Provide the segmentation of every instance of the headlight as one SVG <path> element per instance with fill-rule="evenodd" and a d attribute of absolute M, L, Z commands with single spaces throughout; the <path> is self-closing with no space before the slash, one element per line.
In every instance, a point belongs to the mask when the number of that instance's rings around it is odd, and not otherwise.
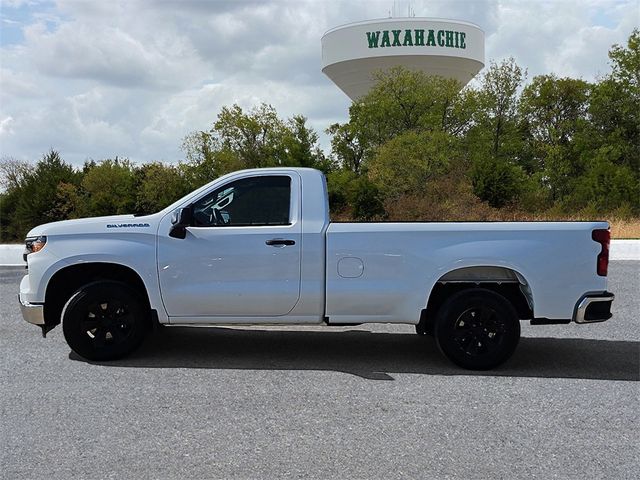
<path fill-rule="evenodd" d="M 36 237 L 30 237 L 26 238 L 25 242 L 26 246 L 26 250 L 22 258 L 26 261 L 27 255 L 32 254 L 30 253 L 35 253 L 43 249 L 46 244 L 47 238 L 46 236 L 40 236 Z"/>

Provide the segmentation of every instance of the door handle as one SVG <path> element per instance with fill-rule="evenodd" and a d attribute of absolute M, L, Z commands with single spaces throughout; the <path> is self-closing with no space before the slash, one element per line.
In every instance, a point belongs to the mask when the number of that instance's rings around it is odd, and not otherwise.
<path fill-rule="evenodd" d="M 271 246 L 280 246 L 280 247 L 296 245 L 294 240 L 284 239 L 272 239 L 265 241 L 266 245 Z"/>

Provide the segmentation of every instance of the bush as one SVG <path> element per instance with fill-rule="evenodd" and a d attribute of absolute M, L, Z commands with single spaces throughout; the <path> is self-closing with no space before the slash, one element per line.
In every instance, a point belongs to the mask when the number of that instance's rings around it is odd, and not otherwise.
<path fill-rule="evenodd" d="M 444 132 L 426 132 L 420 133 L 408 132 L 400 135 L 387 142 L 379 148 L 377 153 L 370 163 L 368 173 L 369 177 L 386 197 L 395 197 L 406 194 L 416 194 L 423 190 L 428 180 L 444 172 L 449 164 L 452 153 L 455 149 L 455 139 L 450 135 Z"/>
<path fill-rule="evenodd" d="M 329 201 L 332 218 L 344 219 L 367 220 L 384 216 L 385 211 L 383 205 L 380 192 L 375 184 L 369 181 L 367 177 L 356 174 L 349 170 L 338 170 L 327 174 Z"/>
<path fill-rule="evenodd" d="M 487 201 L 489 205 L 495 208 L 500 208 L 513 203 L 520 195 L 525 187 L 525 174 L 521 167 L 515 165 L 505 160 L 498 160 L 491 157 L 486 158 L 475 161 L 471 172 L 471 176 L 474 193 L 482 200 Z"/>

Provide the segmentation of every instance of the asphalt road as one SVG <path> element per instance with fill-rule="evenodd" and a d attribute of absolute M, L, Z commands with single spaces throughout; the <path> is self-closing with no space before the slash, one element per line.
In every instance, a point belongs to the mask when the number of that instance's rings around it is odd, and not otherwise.
<path fill-rule="evenodd" d="M 610 290 L 617 294 L 613 319 L 600 325 L 523 326 L 523 340 L 511 361 L 495 371 L 474 374 L 454 367 L 441 357 L 432 339 L 419 338 L 408 325 L 326 329 L 208 328 L 166 328 L 157 333 L 132 358 L 112 363 L 90 364 L 70 352 L 58 327 L 42 340 L 39 329 L 23 322 L 15 299 L 22 270 L 0 269 L 0 479 L 136 478 L 510 478 L 636 478 L 640 476 L 639 392 L 640 362 L 640 262 L 613 262 L 610 267 Z"/>

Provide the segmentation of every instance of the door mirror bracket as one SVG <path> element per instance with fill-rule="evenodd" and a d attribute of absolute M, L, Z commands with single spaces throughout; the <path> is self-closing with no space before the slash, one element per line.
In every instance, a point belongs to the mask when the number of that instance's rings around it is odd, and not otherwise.
<path fill-rule="evenodd" d="M 171 221 L 172 226 L 169 232 L 169 237 L 184 239 L 186 236 L 186 227 L 190 226 L 192 222 L 193 210 L 191 206 L 178 209 L 173 213 Z"/>

